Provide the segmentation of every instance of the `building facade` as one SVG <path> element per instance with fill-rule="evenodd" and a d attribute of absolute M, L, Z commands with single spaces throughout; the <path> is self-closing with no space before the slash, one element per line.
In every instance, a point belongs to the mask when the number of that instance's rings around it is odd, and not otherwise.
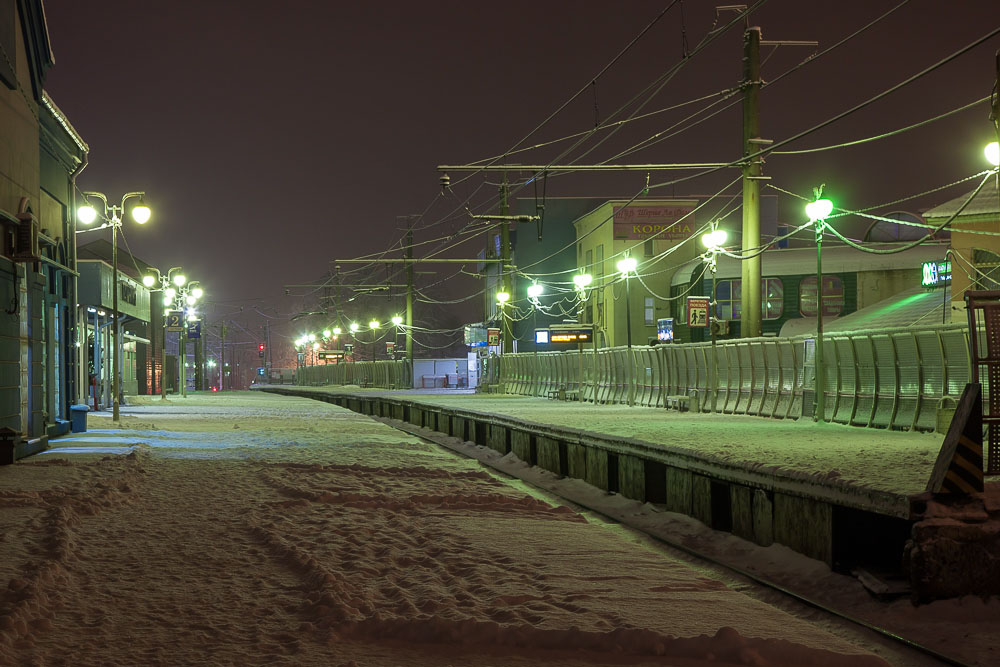
<path fill-rule="evenodd" d="M 53 62 L 41 1 L 20 0 L 2 4 L 10 13 L 0 25 L 0 123 L 0 220 L 4 232 L 0 254 L 0 300 L 4 307 L 0 319 L 0 424 L 30 439 L 56 435 L 69 429 L 69 407 L 75 402 L 77 353 L 75 326 L 76 287 L 74 206 L 75 178 L 85 166 L 88 148 L 43 89 L 45 74 Z"/>

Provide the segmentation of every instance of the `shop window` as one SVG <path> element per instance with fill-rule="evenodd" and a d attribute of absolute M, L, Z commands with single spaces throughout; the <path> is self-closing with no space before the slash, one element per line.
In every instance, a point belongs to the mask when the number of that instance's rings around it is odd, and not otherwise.
<path fill-rule="evenodd" d="M 731 279 L 718 281 L 715 294 L 716 306 L 716 318 L 722 320 L 741 320 L 741 304 L 742 292 L 741 279 Z M 761 286 L 761 304 L 762 316 L 764 320 L 772 320 L 780 318 L 783 313 L 783 284 L 780 278 L 771 277 L 763 279 Z"/>
<path fill-rule="evenodd" d="M 843 312 L 845 301 L 843 283 L 839 276 L 831 275 L 823 275 L 823 316 L 838 316 Z M 799 296 L 800 314 L 804 317 L 816 317 L 817 311 L 817 276 L 808 276 L 801 280 L 799 288 Z"/>

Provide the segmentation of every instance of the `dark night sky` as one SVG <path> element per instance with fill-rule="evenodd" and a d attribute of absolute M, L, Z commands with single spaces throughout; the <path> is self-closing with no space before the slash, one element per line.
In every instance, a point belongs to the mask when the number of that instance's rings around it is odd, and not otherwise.
<path fill-rule="evenodd" d="M 327 269 L 329 259 L 381 252 L 399 237 L 397 216 L 423 211 L 439 194 L 437 163 L 465 163 L 501 154 L 580 88 L 668 4 L 670 0 L 454 2 L 333 2 L 48 0 L 46 10 L 55 64 L 45 86 L 92 149 L 80 186 L 117 196 L 131 189 L 145 189 L 155 217 L 145 228 L 126 224 L 127 241 L 138 255 L 158 266 L 183 265 L 218 301 L 256 303 L 291 312 L 298 304 L 282 296 L 284 284 L 312 281 Z M 1000 25 L 997 0 L 911 1 L 876 26 L 761 92 L 761 135 L 778 141 L 825 120 L 957 51 Z M 764 171 L 781 187 L 806 194 L 824 181 L 843 205 L 863 208 L 957 180 L 985 168 L 980 148 L 991 138 L 987 103 L 941 122 L 868 146 L 803 156 L 771 156 Z M 795 149 L 853 140 L 916 123 L 990 94 L 1000 38 L 995 38 L 870 108 L 802 140 Z M 899 2 L 770 0 L 750 17 L 766 40 L 818 40 L 825 49 Z M 597 85 L 597 113 L 602 119 L 681 59 L 682 23 L 678 4 Z M 644 108 L 645 113 L 735 86 L 741 77 L 742 25 L 701 50 Z M 726 161 L 740 157 L 741 126 L 738 106 L 692 129 L 626 159 L 635 162 Z M 596 177 L 570 176 L 550 180 L 548 195 L 631 195 L 643 185 L 645 173 Z M 699 104 L 631 124 L 582 160 L 600 161 L 671 125 Z M 533 144 L 594 127 L 595 96 L 589 91 L 531 139 Z M 683 6 L 686 41 L 693 50 L 713 23 L 716 3 L 688 0 Z M 809 47 L 764 48 L 764 80 L 769 81 L 813 53 Z M 732 171 L 652 192 L 659 195 L 713 192 L 737 175 Z M 969 184 L 895 208 L 920 210 L 972 189 Z M 467 221 L 459 218 L 418 233 L 418 241 L 452 232 Z M 512 162 L 546 162 L 558 155 L 555 147 L 518 155 Z M 455 202 L 437 201 L 421 224 L 429 225 L 452 211 Z M 463 198 L 485 179 L 478 176 L 454 189 Z M 488 187 L 473 198 L 473 207 L 485 204 L 496 189 Z M 799 222 L 798 208 L 782 207 L 782 221 Z M 654 184 L 671 175 L 653 174 Z M 457 252 L 475 253 L 474 243 Z"/>

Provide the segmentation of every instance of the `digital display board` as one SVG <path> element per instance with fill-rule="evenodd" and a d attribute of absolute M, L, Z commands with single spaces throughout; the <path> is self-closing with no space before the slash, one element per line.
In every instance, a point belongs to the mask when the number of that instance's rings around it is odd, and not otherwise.
<path fill-rule="evenodd" d="M 926 287 L 934 287 L 946 285 L 951 283 L 951 261 L 934 261 L 922 263 L 922 285 Z"/>

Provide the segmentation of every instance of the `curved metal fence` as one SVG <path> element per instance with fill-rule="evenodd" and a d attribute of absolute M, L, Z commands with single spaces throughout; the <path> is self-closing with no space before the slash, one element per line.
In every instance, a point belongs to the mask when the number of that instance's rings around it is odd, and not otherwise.
<path fill-rule="evenodd" d="M 363 387 L 390 389 L 407 389 L 413 386 L 409 365 L 404 359 L 395 361 L 366 361 L 299 367 L 297 384 L 310 386 L 323 385 L 357 385 Z"/>
<path fill-rule="evenodd" d="M 681 396 L 692 410 L 763 416 L 774 418 L 795 418 L 813 415 L 815 398 L 814 337 L 792 338 L 762 338 L 719 341 L 715 347 L 707 343 L 631 347 L 631 365 L 628 347 L 619 347 L 596 350 L 507 354 L 500 359 L 499 383 L 504 392 L 523 395 L 566 396 L 599 403 L 626 403 L 631 390 L 636 405 L 659 407 L 675 404 Z M 971 376 L 966 326 L 940 325 L 918 328 L 828 333 L 824 338 L 825 394 L 826 415 L 833 422 L 871 427 L 934 430 L 943 401 L 958 398 Z"/>

